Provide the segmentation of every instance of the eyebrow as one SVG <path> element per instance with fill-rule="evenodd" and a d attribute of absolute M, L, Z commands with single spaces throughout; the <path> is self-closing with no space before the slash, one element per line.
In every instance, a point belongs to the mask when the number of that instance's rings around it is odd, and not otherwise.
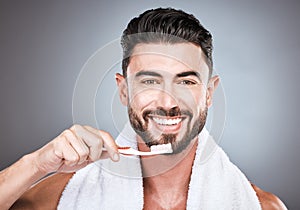
<path fill-rule="evenodd" d="M 194 76 L 198 77 L 199 80 L 201 80 L 201 77 L 199 73 L 195 71 L 187 71 L 180 73 L 175 76 L 178 78 L 190 76 Z"/>
<path fill-rule="evenodd" d="M 161 77 L 163 76 L 158 73 L 151 71 L 144 71 L 144 70 L 139 72 L 134 76 L 138 77 L 143 76 L 152 76 L 157 77 Z"/>

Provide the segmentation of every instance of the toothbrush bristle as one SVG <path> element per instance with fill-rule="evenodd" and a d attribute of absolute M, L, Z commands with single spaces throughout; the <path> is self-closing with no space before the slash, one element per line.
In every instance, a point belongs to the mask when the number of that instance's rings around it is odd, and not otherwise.
<path fill-rule="evenodd" d="M 153 152 L 158 152 L 167 153 L 171 153 L 173 152 L 172 148 L 171 143 L 167 143 L 169 144 L 154 145 L 150 147 L 152 153 Z"/>
<path fill-rule="evenodd" d="M 128 146 L 122 146 L 124 147 L 118 146 L 118 149 L 124 150 L 129 149 L 131 148 Z"/>

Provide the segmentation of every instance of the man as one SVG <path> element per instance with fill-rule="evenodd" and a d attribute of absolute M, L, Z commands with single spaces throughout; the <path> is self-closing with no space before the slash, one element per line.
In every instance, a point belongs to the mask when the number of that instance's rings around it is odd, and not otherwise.
<path fill-rule="evenodd" d="M 242 173 L 230 162 L 225 154 L 214 142 L 204 127 L 208 108 L 212 105 L 212 95 L 220 79 L 216 76 L 212 76 L 212 39 L 210 34 L 195 17 L 182 11 L 169 8 L 159 9 L 147 11 L 130 21 L 122 36 L 123 58 L 122 66 L 123 75 L 117 73 L 116 77 L 121 103 L 128 107 L 130 125 L 126 125 L 116 141 L 107 132 L 87 126 L 75 125 L 64 131 L 56 138 L 40 149 L 23 157 L 0 174 L 0 209 L 6 209 L 96 209 L 285 209 L 284 205 L 277 197 L 250 184 Z M 150 146 L 171 143 L 173 154 L 168 154 L 136 157 L 120 156 L 117 146 L 130 146 L 142 151 L 150 151 Z M 53 172 L 55 174 L 31 186 L 37 181 L 46 175 Z M 98 160 L 109 158 L 113 161 Z"/>

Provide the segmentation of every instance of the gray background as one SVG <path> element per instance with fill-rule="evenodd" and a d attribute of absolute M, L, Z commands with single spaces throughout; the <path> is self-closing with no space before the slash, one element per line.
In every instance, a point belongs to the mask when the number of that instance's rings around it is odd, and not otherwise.
<path fill-rule="evenodd" d="M 214 54 L 215 68 L 220 76 L 226 97 L 227 109 L 227 118 L 221 144 L 230 157 L 245 173 L 250 180 L 264 190 L 273 192 L 281 198 L 290 209 L 300 209 L 298 190 L 300 186 L 299 151 L 299 119 L 298 108 L 300 104 L 299 93 L 300 86 L 299 82 L 300 72 L 298 68 L 300 61 L 300 2 L 291 0 L 215 1 L 140 1 L 136 0 L 118 1 L 7 1 L 0 2 L 0 128 L 0 169 L 7 167 L 23 155 L 39 148 L 73 123 L 72 114 L 72 95 L 77 76 L 85 62 L 95 51 L 111 41 L 118 38 L 130 19 L 146 9 L 161 6 L 172 6 L 194 14 L 213 33 L 215 50 Z M 101 116 L 98 126 L 117 135 L 110 112 L 97 109 L 96 113 Z M 115 91 L 113 78 L 111 76 L 110 89 Z M 104 92 L 102 97 L 111 92 Z"/>

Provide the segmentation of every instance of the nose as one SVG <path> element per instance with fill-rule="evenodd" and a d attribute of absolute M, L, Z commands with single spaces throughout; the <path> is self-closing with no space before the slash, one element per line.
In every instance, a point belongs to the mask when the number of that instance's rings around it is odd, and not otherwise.
<path fill-rule="evenodd" d="M 157 107 L 160 107 L 166 109 L 164 110 L 169 110 L 174 108 L 178 106 L 175 94 L 172 93 L 172 92 L 165 90 L 161 90 L 157 98 Z"/>

